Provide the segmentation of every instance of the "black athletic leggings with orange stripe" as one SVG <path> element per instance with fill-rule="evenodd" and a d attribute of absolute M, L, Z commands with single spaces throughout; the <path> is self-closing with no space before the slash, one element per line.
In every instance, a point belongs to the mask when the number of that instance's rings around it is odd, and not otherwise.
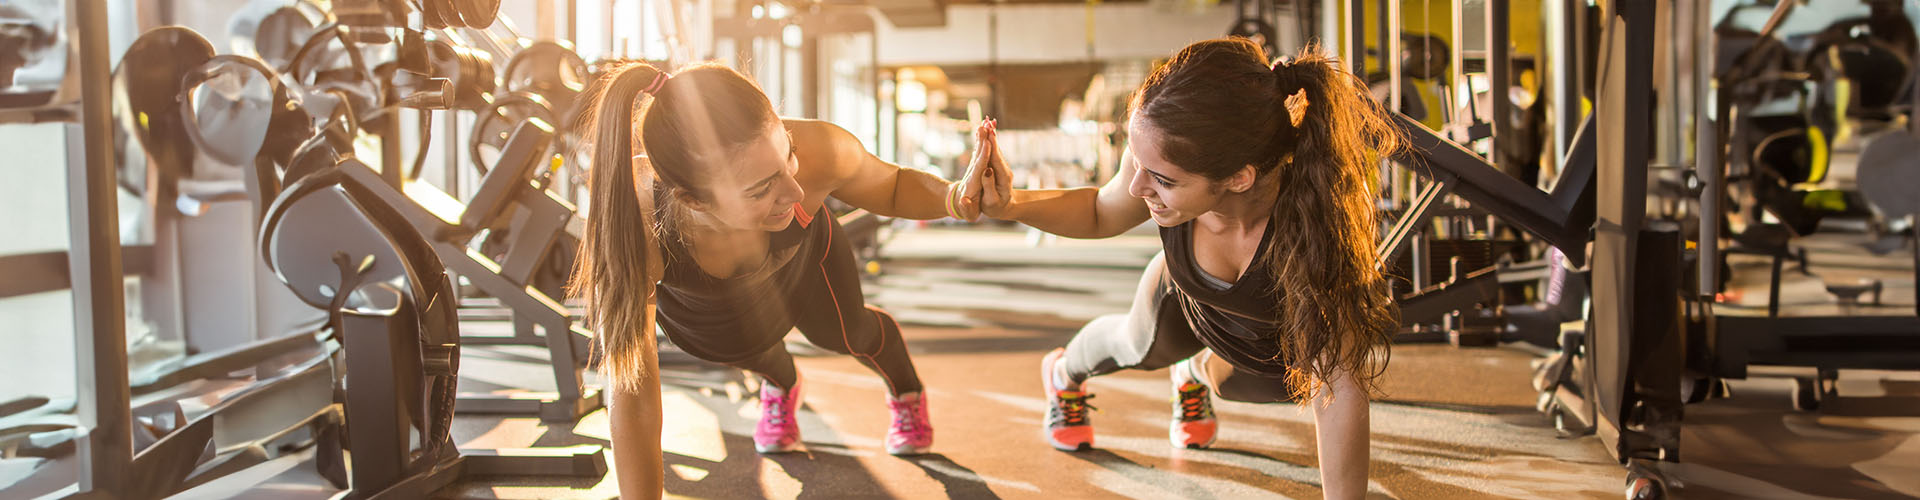
<path fill-rule="evenodd" d="M 793 358 L 781 340 L 792 327 L 797 327 L 810 343 L 835 352 L 851 355 L 882 376 L 892 395 L 922 391 L 922 384 L 911 361 L 897 321 L 889 313 L 865 303 L 858 268 L 844 229 L 829 215 L 816 222 L 829 224 L 824 253 L 804 252 L 787 265 L 800 266 L 797 282 L 784 297 L 762 297 L 758 300 L 777 300 L 786 304 L 781 308 L 738 308 L 739 314 L 777 314 L 786 318 L 750 318 L 742 323 L 766 325 L 772 328 L 750 328 L 756 332 L 699 332 L 697 340 L 668 329 L 669 336 L 677 346 L 695 357 L 754 372 L 783 388 L 792 388 L 798 377 Z"/>

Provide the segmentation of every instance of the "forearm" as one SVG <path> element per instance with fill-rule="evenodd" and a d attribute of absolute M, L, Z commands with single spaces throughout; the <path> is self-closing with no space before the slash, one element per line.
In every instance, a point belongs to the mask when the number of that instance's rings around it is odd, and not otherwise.
<path fill-rule="evenodd" d="M 1074 238 L 1101 238 L 1110 237 L 1125 231 L 1126 227 L 1107 227 L 1121 224 L 1102 224 L 1099 207 L 1099 187 L 1082 187 L 1067 189 L 1016 190 L 1000 218 L 1017 221 L 1049 233 Z"/>
<path fill-rule="evenodd" d="M 1367 395 L 1351 383 L 1344 380 L 1328 386 L 1324 392 L 1335 395 L 1330 403 L 1323 395 L 1312 402 L 1315 413 L 1319 460 L 1325 497 L 1331 499 L 1355 499 L 1364 497 L 1367 491 L 1370 441 L 1369 419 L 1370 410 Z"/>
<path fill-rule="evenodd" d="M 887 216 L 921 220 L 929 220 L 949 217 L 947 205 L 951 182 L 928 172 L 907 168 L 897 168 L 891 204 L 887 205 L 888 210 L 870 210 L 881 215 Z"/>
<path fill-rule="evenodd" d="M 610 390 L 608 401 L 613 447 L 620 497 L 625 500 L 662 498 L 664 486 L 664 469 L 661 445 L 662 415 L 657 356 L 650 348 L 645 361 L 648 373 L 636 391 Z"/>

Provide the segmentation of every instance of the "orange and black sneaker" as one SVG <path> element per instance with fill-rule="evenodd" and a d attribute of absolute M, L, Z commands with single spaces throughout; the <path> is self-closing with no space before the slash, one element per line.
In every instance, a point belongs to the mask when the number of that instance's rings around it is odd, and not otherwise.
<path fill-rule="evenodd" d="M 1218 425 L 1211 403 L 1210 390 L 1206 385 L 1192 382 L 1177 386 L 1169 437 L 1173 446 L 1194 449 L 1208 448 L 1217 438 Z"/>
<path fill-rule="evenodd" d="M 1053 379 L 1054 367 L 1064 353 L 1064 349 L 1055 349 L 1044 357 L 1041 364 L 1043 382 L 1048 402 L 1043 432 L 1049 444 L 1058 450 L 1067 451 L 1091 450 L 1093 441 L 1093 431 L 1088 418 L 1088 411 L 1094 408 L 1086 402 L 1094 396 L 1078 390 L 1063 390 L 1056 387 Z"/>

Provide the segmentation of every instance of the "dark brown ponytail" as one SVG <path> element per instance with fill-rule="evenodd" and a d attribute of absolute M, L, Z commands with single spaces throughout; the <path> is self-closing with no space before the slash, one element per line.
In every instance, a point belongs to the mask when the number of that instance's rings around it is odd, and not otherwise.
<path fill-rule="evenodd" d="M 1291 373 L 1289 383 L 1300 397 L 1315 392 L 1314 382 L 1324 382 L 1339 373 L 1348 373 L 1369 394 L 1375 393 L 1393 331 L 1398 327 L 1398 308 L 1380 271 L 1373 266 L 1379 224 L 1369 179 L 1379 160 L 1403 147 L 1403 139 L 1391 125 L 1384 107 L 1370 97 L 1366 84 L 1317 47 L 1307 46 L 1293 60 L 1275 66 L 1276 85 L 1280 92 L 1301 95 L 1287 114 L 1299 122 L 1287 127 L 1291 141 L 1276 141 L 1283 150 L 1275 172 L 1280 190 L 1273 209 L 1276 230 L 1289 237 L 1275 237 L 1267 255 L 1281 299 L 1281 330 L 1306 334 L 1284 336 L 1281 354 L 1295 360 L 1311 360 L 1304 373 Z"/>
<path fill-rule="evenodd" d="M 640 93 L 662 72 L 648 64 L 636 64 L 612 70 L 596 84 L 589 101 L 593 104 L 588 116 L 582 118 L 590 125 L 585 130 L 593 151 L 589 181 L 588 216 L 572 279 L 572 293 L 587 302 L 587 323 L 595 330 L 599 346 L 597 364 L 610 384 L 619 390 L 636 391 L 648 367 L 644 366 L 645 350 L 652 342 L 652 326 L 647 320 L 646 303 L 659 277 L 650 275 L 648 256 L 658 255 L 650 216 L 641 206 L 637 170 L 643 168 L 635 158 L 633 117 Z"/>

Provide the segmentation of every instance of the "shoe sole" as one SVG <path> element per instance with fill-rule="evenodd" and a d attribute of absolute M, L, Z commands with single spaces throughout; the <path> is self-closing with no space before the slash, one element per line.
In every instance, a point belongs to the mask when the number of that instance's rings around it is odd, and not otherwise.
<path fill-rule="evenodd" d="M 1047 436 L 1046 439 L 1050 446 L 1057 450 L 1067 452 L 1089 451 L 1093 449 L 1092 443 L 1082 443 L 1070 446 L 1055 440 L 1050 436 Z"/>
<path fill-rule="evenodd" d="M 775 454 L 790 453 L 796 451 L 800 448 L 800 444 L 798 442 L 784 446 L 764 446 L 757 444 L 755 446 L 756 451 L 761 454 Z"/>
<path fill-rule="evenodd" d="M 1187 449 L 1203 449 L 1210 448 L 1217 440 L 1218 436 L 1217 427 L 1215 433 L 1205 443 L 1181 443 L 1175 444 L 1175 447 L 1183 447 Z M 1177 427 L 1179 423 L 1178 421 L 1174 421 L 1169 427 Z M 1170 441 L 1172 441 L 1172 436 L 1170 436 Z"/>
<path fill-rule="evenodd" d="M 895 449 L 896 448 L 888 448 L 888 454 L 895 456 L 907 456 L 924 455 L 929 453 L 931 449 L 931 445 L 926 447 L 915 447 Z"/>

